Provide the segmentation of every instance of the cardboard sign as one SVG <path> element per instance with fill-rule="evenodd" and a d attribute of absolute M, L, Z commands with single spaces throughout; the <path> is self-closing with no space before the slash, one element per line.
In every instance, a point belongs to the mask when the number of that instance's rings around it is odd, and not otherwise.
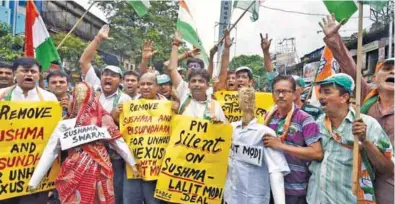
<path fill-rule="evenodd" d="M 213 124 L 206 120 L 202 120 L 186 116 L 176 115 L 172 121 L 172 134 L 169 145 L 166 151 L 166 155 L 162 164 L 160 176 L 159 176 L 155 192 L 155 197 L 162 200 L 173 203 L 201 203 L 220 204 L 222 200 L 224 191 L 232 133 L 232 128 L 230 124 Z"/>
<path fill-rule="evenodd" d="M 71 127 L 65 127 L 67 126 L 62 124 L 59 128 L 62 135 L 60 138 L 61 148 L 63 150 L 65 150 L 78 146 L 92 142 L 103 139 L 111 139 L 111 137 L 107 130 L 108 129 L 97 127 L 96 125 L 92 125 L 79 127 L 73 127 L 74 125 Z"/>
<path fill-rule="evenodd" d="M 155 180 L 158 178 L 162 161 L 165 155 L 165 151 L 170 140 L 171 128 L 171 121 L 173 113 L 171 109 L 172 103 L 171 101 L 157 100 L 150 100 L 141 99 L 135 100 L 123 104 L 123 112 L 120 117 L 120 122 L 121 132 L 136 160 L 138 168 L 140 172 L 141 178 L 148 181 Z M 126 169 L 127 173 L 127 178 L 131 179 L 135 178 L 129 165 Z"/>
<path fill-rule="evenodd" d="M 30 194 L 27 187 L 34 170 L 40 159 L 48 141 L 51 135 L 61 118 L 61 105 L 57 102 L 30 102 L 0 101 L 0 192 L 0 200 L 26 195 Z M 51 168 L 40 184 L 36 192 L 47 191 L 55 188 L 55 180 L 60 168 L 60 163 L 57 159 Z"/>

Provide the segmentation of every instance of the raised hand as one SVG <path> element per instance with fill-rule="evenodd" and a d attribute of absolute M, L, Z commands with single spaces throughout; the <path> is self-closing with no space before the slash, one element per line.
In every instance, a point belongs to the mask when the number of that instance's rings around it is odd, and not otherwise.
<path fill-rule="evenodd" d="M 233 43 L 233 39 L 230 38 L 230 34 L 229 30 L 225 29 L 224 34 L 225 38 L 224 39 L 224 44 L 225 48 L 230 48 Z"/>
<path fill-rule="evenodd" d="M 97 34 L 97 37 L 101 40 L 106 40 L 110 39 L 109 36 L 109 34 L 110 30 L 109 25 L 103 25 L 102 27 Z"/>
<path fill-rule="evenodd" d="M 180 32 L 176 31 L 173 39 L 173 42 L 179 43 L 179 44 L 183 43 L 182 36 Z"/>
<path fill-rule="evenodd" d="M 325 19 L 324 17 L 321 23 L 320 21 L 319 24 L 323 31 L 325 35 L 325 36 L 329 36 L 335 33 L 337 33 L 343 23 L 344 23 L 345 19 L 342 19 L 340 23 L 336 23 L 335 14 L 332 13 L 332 15 L 327 15 Z"/>
<path fill-rule="evenodd" d="M 188 51 L 188 56 L 193 57 L 194 57 L 200 54 L 200 49 L 195 47 L 190 51 Z"/>
<path fill-rule="evenodd" d="M 218 48 L 216 44 L 215 46 L 210 49 L 210 58 L 213 58 L 215 54 L 218 50 Z"/>
<path fill-rule="evenodd" d="M 154 42 L 150 40 L 146 40 L 148 41 L 144 41 L 143 45 L 142 54 L 142 58 L 145 59 L 150 59 L 156 52 L 157 54 L 157 50 L 153 50 Z"/>
<path fill-rule="evenodd" d="M 272 40 L 271 38 L 270 41 L 268 35 L 266 32 L 266 37 L 264 38 L 262 34 L 263 33 L 260 33 L 261 41 L 261 45 L 262 51 L 267 52 L 269 51 Z"/>

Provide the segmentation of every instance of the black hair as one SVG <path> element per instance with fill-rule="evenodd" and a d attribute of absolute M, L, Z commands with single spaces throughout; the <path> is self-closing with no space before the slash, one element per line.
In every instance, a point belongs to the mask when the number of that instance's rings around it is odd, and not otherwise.
<path fill-rule="evenodd" d="M 69 79 L 68 80 L 68 75 L 64 72 L 60 70 L 58 70 L 54 71 L 49 72 L 49 74 L 48 74 L 46 79 L 48 83 L 50 79 L 52 77 L 59 77 L 66 78 L 67 83 Z"/>
<path fill-rule="evenodd" d="M 248 76 L 249 80 L 253 80 L 253 75 L 250 71 L 246 70 L 241 70 L 236 73 L 244 73 L 244 72 L 248 74 Z"/>
<path fill-rule="evenodd" d="M 192 77 L 196 76 L 200 76 L 204 79 L 205 79 L 208 84 L 210 81 L 210 75 L 206 69 L 192 69 L 189 75 L 188 74 L 188 79 L 189 81 Z"/>
<path fill-rule="evenodd" d="M 0 61 L 0 68 L 4 68 L 11 69 L 13 71 L 14 71 L 12 67 L 13 66 L 4 62 Z"/>
<path fill-rule="evenodd" d="M 124 78 L 127 76 L 132 75 L 136 77 L 138 81 L 140 77 L 140 74 L 138 72 L 131 70 L 129 70 L 124 73 Z"/>
<path fill-rule="evenodd" d="M 294 78 L 292 76 L 288 75 L 280 75 L 276 76 L 273 80 L 272 85 L 272 91 L 274 91 L 274 85 L 278 82 L 284 80 L 288 81 L 290 82 L 292 86 L 292 90 L 295 91 L 296 91 L 296 82 Z"/>
<path fill-rule="evenodd" d="M 198 63 L 200 65 L 201 69 L 204 69 L 204 64 L 203 60 L 202 60 L 198 58 L 189 58 L 187 61 L 187 66 L 191 63 Z"/>
<path fill-rule="evenodd" d="M 16 71 L 19 66 L 22 66 L 24 68 L 31 68 L 35 65 L 38 66 L 40 72 L 42 71 L 42 67 L 40 63 L 35 59 L 30 57 L 22 57 L 15 60 L 12 66 L 13 71 Z"/>
<path fill-rule="evenodd" d="M 227 75 L 230 75 L 235 74 L 235 71 L 229 70 L 227 71 Z"/>

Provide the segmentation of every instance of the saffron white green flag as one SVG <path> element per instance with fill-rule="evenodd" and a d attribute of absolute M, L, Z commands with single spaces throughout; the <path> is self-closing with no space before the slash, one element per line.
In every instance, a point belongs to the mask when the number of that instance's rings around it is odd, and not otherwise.
<path fill-rule="evenodd" d="M 236 0 L 234 3 L 233 7 L 236 8 L 242 9 L 243 10 L 247 10 L 252 14 L 251 19 L 254 22 L 258 20 L 259 16 L 259 8 L 261 4 L 265 0 Z"/>
<path fill-rule="evenodd" d="M 60 58 L 52 39 L 33 1 L 28 0 L 26 6 L 26 11 L 25 34 L 25 44 L 24 48 L 25 52 L 25 56 L 30 57 L 35 57 L 37 61 L 39 61 L 43 69 L 41 70 L 43 71 L 47 70 L 50 66 L 52 62 L 60 62 Z"/>
<path fill-rule="evenodd" d="M 148 10 L 151 6 L 149 0 L 130 0 L 129 3 L 134 9 L 136 11 L 137 15 L 141 17 L 147 14 L 148 12 Z"/>
<path fill-rule="evenodd" d="M 179 10 L 177 23 L 176 25 L 177 29 L 181 34 L 183 39 L 194 46 L 195 47 L 200 49 L 201 56 L 200 56 L 207 66 L 208 64 L 208 56 L 206 53 L 197 31 L 196 26 L 186 0 L 180 0 L 179 3 Z"/>

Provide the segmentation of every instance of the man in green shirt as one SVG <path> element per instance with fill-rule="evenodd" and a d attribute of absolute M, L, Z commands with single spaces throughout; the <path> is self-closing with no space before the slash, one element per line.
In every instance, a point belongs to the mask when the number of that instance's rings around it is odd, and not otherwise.
<path fill-rule="evenodd" d="M 324 152 L 324 158 L 321 162 L 313 161 L 308 169 L 312 172 L 309 182 L 307 197 L 307 202 L 313 204 L 319 203 L 322 204 L 346 204 L 357 203 L 357 201 L 367 201 L 363 203 L 375 203 L 375 197 L 373 185 L 375 171 L 385 174 L 391 174 L 395 166 L 391 160 L 393 154 L 391 144 L 387 135 L 378 122 L 373 118 L 367 115 L 361 114 L 360 118 L 355 118 L 355 111 L 350 106 L 349 100 L 354 88 L 354 80 L 348 75 L 341 73 L 332 76 L 324 80 L 316 83 L 320 86 L 320 94 L 319 98 L 321 107 L 325 114 L 319 117 L 317 121 L 320 127 L 321 141 Z M 353 143 L 354 135 L 359 138 L 360 148 L 360 156 L 361 164 L 359 167 L 359 181 L 360 187 L 358 191 L 358 198 L 352 192 L 352 181 Z"/>

